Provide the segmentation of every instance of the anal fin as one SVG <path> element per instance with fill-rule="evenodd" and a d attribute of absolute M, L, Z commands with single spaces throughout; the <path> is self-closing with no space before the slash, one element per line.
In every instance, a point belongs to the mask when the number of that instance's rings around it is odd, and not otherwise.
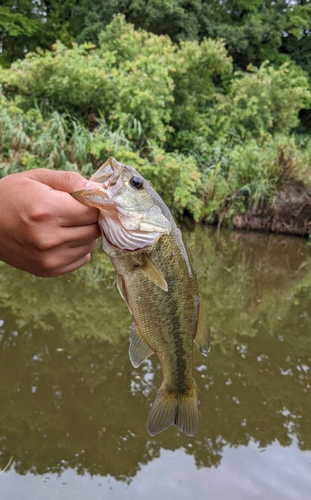
<path fill-rule="evenodd" d="M 198 319 L 196 335 L 195 336 L 194 341 L 197 346 L 199 350 L 204 356 L 208 356 L 210 351 L 210 335 L 211 337 L 209 322 L 207 313 L 200 295 L 199 306 Z"/>
<path fill-rule="evenodd" d="M 132 324 L 131 331 L 129 351 L 129 355 L 132 365 L 136 368 L 140 366 L 142 362 L 148 358 L 148 357 L 154 353 L 153 349 L 148 345 L 136 330 L 135 324 Z"/>

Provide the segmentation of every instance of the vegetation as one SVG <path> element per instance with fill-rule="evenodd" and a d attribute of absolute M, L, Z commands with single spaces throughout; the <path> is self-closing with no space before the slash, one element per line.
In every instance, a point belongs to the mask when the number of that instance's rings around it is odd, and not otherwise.
<path fill-rule="evenodd" d="M 166 34 L 176 43 L 182 40 L 193 40 L 200 41 L 204 38 L 224 39 L 233 58 L 236 67 L 244 70 L 249 63 L 259 65 L 267 59 L 275 63 L 283 62 L 290 57 L 309 71 L 311 62 L 309 54 L 310 42 L 310 0 L 298 0 L 294 2 L 287 0 L 268 1 L 258 0 L 226 0 L 221 2 L 213 0 L 121 0 L 62 0 L 42 0 L 38 3 L 31 0 L 2 0 L 0 11 L 1 40 L 3 48 L 2 61 L 7 64 L 24 55 L 25 51 L 32 51 L 38 47 L 49 49 L 51 44 L 58 39 L 67 44 L 73 41 L 80 43 L 87 41 L 97 44 L 101 33 L 116 14 L 122 13 L 127 21 L 142 29 L 159 35 Z"/>
<path fill-rule="evenodd" d="M 16 9 L 9 0 L 0 9 L 3 66 L 0 72 L 0 176 L 35 167 L 77 169 L 86 177 L 111 154 L 121 161 L 136 166 L 153 184 L 176 215 L 191 214 L 195 220 L 222 221 L 273 198 L 286 182 L 303 183 L 307 192 L 311 184 L 311 142 L 306 132 L 311 95 L 307 64 L 289 56 L 292 49 L 288 37 L 296 48 L 299 41 L 308 38 L 307 24 L 311 18 L 309 1 L 298 2 L 293 6 L 288 2 L 233 1 L 221 2 L 154 0 L 143 2 L 120 1 L 96 2 L 67 0 L 61 4 L 57 1 L 40 3 L 40 8 L 30 0 L 23 0 Z M 46 36 L 42 41 L 42 18 Z M 26 56 L 5 67 L 26 52 Z M 57 39 L 50 51 L 49 45 Z"/>

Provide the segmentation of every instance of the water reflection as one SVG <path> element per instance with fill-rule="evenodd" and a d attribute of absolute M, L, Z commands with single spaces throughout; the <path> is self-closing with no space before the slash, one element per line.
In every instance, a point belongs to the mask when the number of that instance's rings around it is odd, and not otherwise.
<path fill-rule="evenodd" d="M 248 446 L 235 449 L 226 446 L 223 453 L 222 464 L 222 474 L 219 474 L 219 468 L 197 468 L 191 455 L 187 454 L 183 448 L 173 451 L 161 449 L 159 457 L 151 461 L 139 471 L 135 477 L 127 481 L 118 480 L 109 475 L 104 477 L 98 475 L 92 476 L 88 474 L 77 476 L 73 469 L 68 469 L 60 475 L 49 473 L 43 476 L 35 476 L 29 473 L 24 477 L 12 472 L 1 480 L 1 491 L 5 500 L 13 500 L 24 498 L 35 500 L 49 499 L 66 500 L 89 500 L 131 498 L 138 500 L 166 498 L 172 500 L 189 500 L 189 498 L 227 500 L 254 500 L 260 498 L 279 500 L 310 500 L 310 470 L 311 452 L 305 452 L 305 461 L 301 461 L 301 453 L 293 446 L 284 448 L 276 443 L 258 453 L 255 443 L 251 442 Z M 12 484 L 14 484 L 14 495 L 12 491 Z"/>
<path fill-rule="evenodd" d="M 210 314 L 213 331 L 212 351 L 208 360 L 195 352 L 196 379 L 201 403 L 201 420 L 199 432 L 195 439 L 186 437 L 173 428 L 151 439 L 145 429 L 147 412 L 162 377 L 156 357 L 134 370 L 127 355 L 130 317 L 114 285 L 113 273 L 103 254 L 99 253 L 90 265 L 74 275 L 50 280 L 37 279 L 2 265 L 0 273 L 0 470 L 14 456 L 11 472 L 41 474 L 62 472 L 74 469 L 80 474 L 108 476 L 126 481 L 134 477 L 143 466 L 160 457 L 161 450 L 184 449 L 186 455 L 192 456 L 197 468 L 219 466 L 228 447 L 243 447 L 254 443 L 264 449 L 274 442 L 288 448 L 294 440 L 300 450 L 311 450 L 310 415 L 311 322 L 309 315 L 311 295 L 310 247 L 304 239 L 232 232 L 216 232 L 203 228 L 188 228 L 187 239 L 193 254 L 203 296 Z"/>

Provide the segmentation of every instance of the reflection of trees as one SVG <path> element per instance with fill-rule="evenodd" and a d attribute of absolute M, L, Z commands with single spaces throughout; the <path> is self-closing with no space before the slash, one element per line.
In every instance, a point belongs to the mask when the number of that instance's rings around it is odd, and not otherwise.
<path fill-rule="evenodd" d="M 268 332 L 272 334 L 279 325 L 279 318 L 287 317 L 293 301 L 297 301 L 301 290 L 311 286 L 311 261 L 311 255 L 310 248 L 303 239 L 253 233 L 227 232 L 211 232 L 211 238 L 207 237 L 208 229 L 199 227 L 192 233 L 188 234 L 188 244 L 191 248 L 199 278 L 201 292 L 206 301 L 210 316 L 213 330 L 213 343 L 221 344 L 223 349 L 240 341 L 239 335 L 254 336 L 258 335 L 260 322 L 266 318 Z"/>
<path fill-rule="evenodd" d="M 6 267 L 1 267 L 0 293 L 2 305 L 0 316 L 4 323 L 0 330 L 0 470 L 8 461 L 13 454 L 16 471 L 42 473 L 73 467 L 80 473 L 103 474 L 125 479 L 132 477 L 142 465 L 159 455 L 161 447 L 173 450 L 182 446 L 195 457 L 198 466 L 217 466 L 220 462 L 224 445 L 246 445 L 251 438 L 264 447 L 276 440 L 286 447 L 291 441 L 292 434 L 296 435 L 301 449 L 311 449 L 310 424 L 311 405 L 310 398 L 311 332 L 309 311 L 311 284 L 311 273 L 301 266 L 308 258 L 308 248 L 303 240 L 265 237 L 258 235 L 221 234 L 207 239 L 202 229 L 189 234 L 189 245 L 195 249 L 194 256 L 203 293 L 208 304 L 213 328 L 213 349 L 208 360 L 195 353 L 196 378 L 201 404 L 201 425 L 196 439 L 189 439 L 172 428 L 155 438 L 150 438 L 145 429 L 147 411 L 161 379 L 156 356 L 136 371 L 131 366 L 127 355 L 129 316 L 113 287 L 107 293 L 104 282 L 92 287 L 90 278 L 98 272 L 93 268 L 86 274 L 53 280 L 37 280 Z"/>
<path fill-rule="evenodd" d="M 18 327 L 27 326 L 48 330 L 61 326 L 67 338 L 84 337 L 93 337 L 107 340 L 112 343 L 127 335 L 130 319 L 127 309 L 115 286 L 115 278 L 107 259 L 104 254 L 100 251 L 89 267 L 83 268 L 74 274 L 48 280 L 34 277 L 30 275 L 2 265 L 0 269 L 0 307 L 8 307 L 16 318 Z"/>

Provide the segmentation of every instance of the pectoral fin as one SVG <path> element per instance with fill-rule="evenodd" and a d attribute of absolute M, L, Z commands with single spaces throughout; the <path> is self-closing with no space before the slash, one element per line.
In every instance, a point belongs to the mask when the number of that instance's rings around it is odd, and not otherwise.
<path fill-rule="evenodd" d="M 166 281 L 162 273 L 158 267 L 147 257 L 146 256 L 145 264 L 141 269 L 142 272 L 153 282 L 162 289 L 167 292 L 168 290 L 168 286 Z"/>
<path fill-rule="evenodd" d="M 199 307 L 198 320 L 197 327 L 197 331 L 195 336 L 194 341 L 200 351 L 204 356 L 208 356 L 210 349 L 210 329 L 208 317 L 201 297 L 200 296 Z"/>
<path fill-rule="evenodd" d="M 127 293 L 124 280 L 122 276 L 121 275 L 117 275 L 117 287 L 121 296 L 123 299 L 125 301 L 130 313 L 132 314 L 130 307 L 128 302 Z"/>
<path fill-rule="evenodd" d="M 131 331 L 129 351 L 129 355 L 132 365 L 136 368 L 140 366 L 142 362 L 148 358 L 148 357 L 154 353 L 154 352 L 144 340 L 137 331 L 135 326 L 136 325 L 132 324 Z"/>

